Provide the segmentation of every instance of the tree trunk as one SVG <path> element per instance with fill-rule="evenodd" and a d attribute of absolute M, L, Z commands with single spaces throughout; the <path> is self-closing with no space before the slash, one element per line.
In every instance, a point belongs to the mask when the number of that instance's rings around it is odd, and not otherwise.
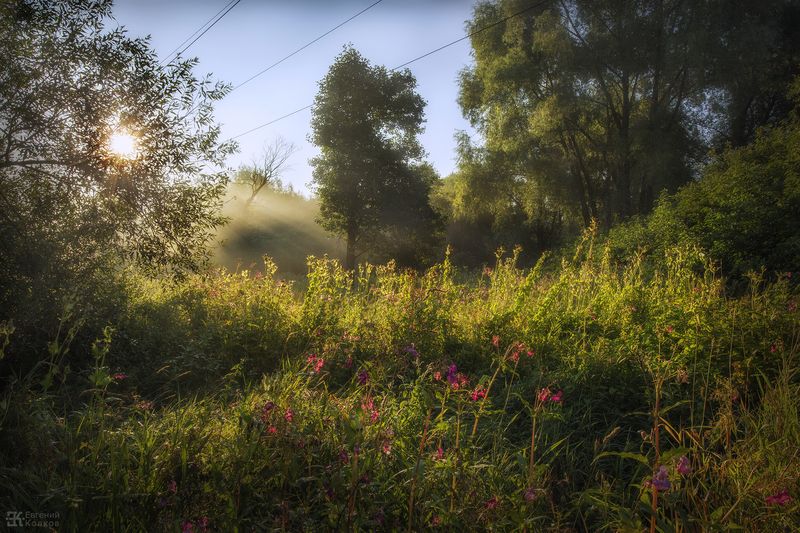
<path fill-rule="evenodd" d="M 355 228 L 349 228 L 347 233 L 346 248 L 345 268 L 348 270 L 353 270 L 355 266 L 355 242 L 357 237 L 357 233 Z"/>

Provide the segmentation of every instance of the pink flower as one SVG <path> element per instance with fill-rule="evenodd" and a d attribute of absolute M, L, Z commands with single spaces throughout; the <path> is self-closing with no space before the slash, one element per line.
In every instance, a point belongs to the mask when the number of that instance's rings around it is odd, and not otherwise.
<path fill-rule="evenodd" d="M 529 358 L 534 356 L 535 355 L 535 351 L 532 347 L 531 349 L 527 351 L 527 355 Z"/>
<path fill-rule="evenodd" d="M 676 467 L 677 472 L 681 475 L 684 476 L 688 475 L 692 471 L 689 460 L 686 456 L 681 456 L 678 460 Z"/>
<path fill-rule="evenodd" d="M 494 496 L 488 500 L 484 503 L 485 508 L 488 510 L 492 510 L 497 508 L 499 504 L 499 499 L 495 496 Z"/>
<path fill-rule="evenodd" d="M 537 399 L 539 403 L 544 403 L 550 399 L 551 393 L 550 389 L 546 387 L 540 390 L 537 396 Z"/>
<path fill-rule="evenodd" d="M 111 376 L 113 380 L 118 381 L 124 380 L 128 378 L 128 376 L 126 374 L 122 373 L 116 373 Z"/>
<path fill-rule="evenodd" d="M 345 362 L 344 365 L 346 368 L 351 368 L 353 364 L 353 360 L 351 356 L 349 356 Z"/>
<path fill-rule="evenodd" d="M 284 415 L 284 419 L 289 423 L 293 422 L 294 417 L 294 413 L 292 409 L 291 408 L 287 408 Z"/>
<path fill-rule="evenodd" d="M 525 491 L 523 497 L 526 502 L 531 502 L 537 499 L 538 495 L 538 491 L 534 488 L 532 487 L 528 487 Z"/>
<path fill-rule="evenodd" d="M 181 529 L 182 533 L 193 533 L 194 531 L 194 526 L 192 522 L 188 520 L 185 520 L 181 525 Z"/>
<path fill-rule="evenodd" d="M 270 435 L 273 435 L 277 433 L 277 428 L 274 426 L 269 426 L 268 430 L 267 430 Z"/>
<path fill-rule="evenodd" d="M 440 371 L 436 371 L 433 376 L 435 381 L 441 381 L 442 378 L 441 373 Z"/>
<path fill-rule="evenodd" d="M 783 490 L 777 493 L 766 498 L 766 504 L 772 506 L 782 506 L 786 505 L 792 501 L 792 497 L 788 493 L 787 489 L 783 489 Z"/>
<path fill-rule="evenodd" d="M 500 341 L 500 337 L 497 335 L 493 335 L 492 340 L 492 344 L 495 348 L 499 348 Z"/>
<path fill-rule="evenodd" d="M 471 396 L 472 401 L 477 401 L 486 397 L 487 390 L 485 388 L 481 388 L 479 387 L 472 391 Z"/>
<path fill-rule="evenodd" d="M 561 403 L 563 394 L 563 390 L 559 390 L 558 392 L 552 395 L 549 399 L 552 402 L 557 403 Z"/>
<path fill-rule="evenodd" d="M 435 459 L 438 460 L 443 460 L 444 458 L 444 452 L 442 447 L 440 446 L 439 446 L 435 455 Z"/>
<path fill-rule="evenodd" d="M 669 325 L 665 327 L 665 331 L 670 334 L 674 332 L 674 329 L 672 325 Z"/>
<path fill-rule="evenodd" d="M 382 454 L 383 452 L 387 456 L 391 454 L 392 446 L 391 442 L 388 440 L 384 440 L 382 444 Z"/>
<path fill-rule="evenodd" d="M 431 519 L 431 525 L 434 527 L 440 526 L 442 521 L 440 516 L 438 515 L 434 515 Z"/>

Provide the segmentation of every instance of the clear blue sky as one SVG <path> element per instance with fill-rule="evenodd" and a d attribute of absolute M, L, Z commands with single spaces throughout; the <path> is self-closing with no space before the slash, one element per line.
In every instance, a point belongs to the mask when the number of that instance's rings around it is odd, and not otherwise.
<path fill-rule="evenodd" d="M 351 43 L 371 62 L 392 68 L 465 35 L 465 23 L 472 15 L 473 0 L 385 0 L 373 8 L 280 65 L 234 92 L 216 104 L 215 116 L 223 125 L 223 138 L 234 136 L 313 102 L 320 80 L 346 43 Z M 321 1 L 305 0 L 243 0 L 184 54 L 199 58 L 198 74 L 212 73 L 216 79 L 238 84 L 371 4 L 374 0 Z M 469 40 L 465 40 L 409 66 L 418 81 L 418 91 L 426 101 L 426 130 L 421 139 L 430 161 L 443 177 L 455 169 L 454 133 L 457 129 L 471 131 L 456 102 L 458 93 L 457 76 L 459 71 L 471 61 Z M 225 5 L 229 0 L 116 0 L 113 11 L 118 23 L 128 28 L 130 36 L 151 36 L 151 44 L 163 58 Z M 280 135 L 299 149 L 292 157 L 282 179 L 307 194 L 312 171 L 307 161 L 317 153 L 308 140 L 311 111 L 307 110 L 238 139 L 241 151 L 228 161 L 232 168 L 250 162 L 260 154 L 264 145 Z"/>

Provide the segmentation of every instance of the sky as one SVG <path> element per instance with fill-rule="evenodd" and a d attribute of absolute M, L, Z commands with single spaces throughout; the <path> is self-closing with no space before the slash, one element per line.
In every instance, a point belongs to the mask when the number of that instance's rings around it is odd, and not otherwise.
<path fill-rule="evenodd" d="M 350 43 L 371 62 L 393 68 L 465 35 L 465 22 L 471 17 L 474 0 L 384 0 L 324 38 L 215 103 L 215 116 L 222 126 L 222 139 L 232 137 L 312 103 L 318 89 L 318 84 L 345 45 Z M 216 79 L 236 85 L 321 35 L 370 5 L 376 0 L 315 1 L 311 0 L 242 0 L 232 10 L 188 49 L 184 57 L 198 57 L 197 75 L 209 73 Z M 471 62 L 469 39 L 408 65 L 418 82 L 417 91 L 428 102 L 425 109 L 426 129 L 420 139 L 428 154 L 428 159 L 443 178 L 455 169 L 455 132 L 462 129 L 474 134 L 457 105 L 459 71 Z M 114 18 L 134 37 L 150 36 L 152 46 L 162 59 L 227 4 L 230 0 L 116 0 L 113 9 Z M 228 165 L 233 168 L 256 161 L 266 145 L 280 136 L 297 147 L 280 178 L 301 193 L 309 195 L 312 170 L 309 161 L 318 151 L 309 141 L 311 112 L 310 108 L 238 139 L 240 151 L 229 158 Z"/>

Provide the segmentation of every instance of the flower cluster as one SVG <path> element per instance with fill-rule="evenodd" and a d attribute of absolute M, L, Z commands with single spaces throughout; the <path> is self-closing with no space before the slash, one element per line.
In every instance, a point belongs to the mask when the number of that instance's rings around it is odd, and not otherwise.
<path fill-rule="evenodd" d="M 556 403 L 561 403 L 563 396 L 563 391 L 559 389 L 556 393 L 552 393 L 549 387 L 544 387 L 546 388 L 541 389 L 537 395 L 537 401 L 542 404 L 549 402 Z"/>
<path fill-rule="evenodd" d="M 373 423 L 377 422 L 379 415 L 379 411 L 375 407 L 374 401 L 372 397 L 367 395 L 361 405 L 362 410 L 369 413 L 370 422 Z"/>
<path fill-rule="evenodd" d="M 310 367 L 313 373 L 319 373 L 322 369 L 325 363 L 325 359 L 321 357 L 316 356 L 315 354 L 308 355 L 307 362 Z"/>
<path fill-rule="evenodd" d="M 792 501 L 792 497 L 788 493 L 788 492 L 785 488 L 779 492 L 770 496 L 766 497 L 766 504 L 770 506 L 783 506 L 788 504 Z"/>
<path fill-rule="evenodd" d="M 445 376 L 445 378 L 451 387 L 455 390 L 465 388 L 469 383 L 469 379 L 462 373 L 458 372 L 456 364 L 454 363 L 448 366 Z M 438 379 L 441 379 L 441 373 L 436 373 L 439 375 Z M 434 378 L 438 377 L 435 373 Z"/>
<path fill-rule="evenodd" d="M 472 401 L 477 401 L 486 397 L 487 391 L 487 389 L 482 387 L 478 387 L 472 391 L 471 396 Z"/>

